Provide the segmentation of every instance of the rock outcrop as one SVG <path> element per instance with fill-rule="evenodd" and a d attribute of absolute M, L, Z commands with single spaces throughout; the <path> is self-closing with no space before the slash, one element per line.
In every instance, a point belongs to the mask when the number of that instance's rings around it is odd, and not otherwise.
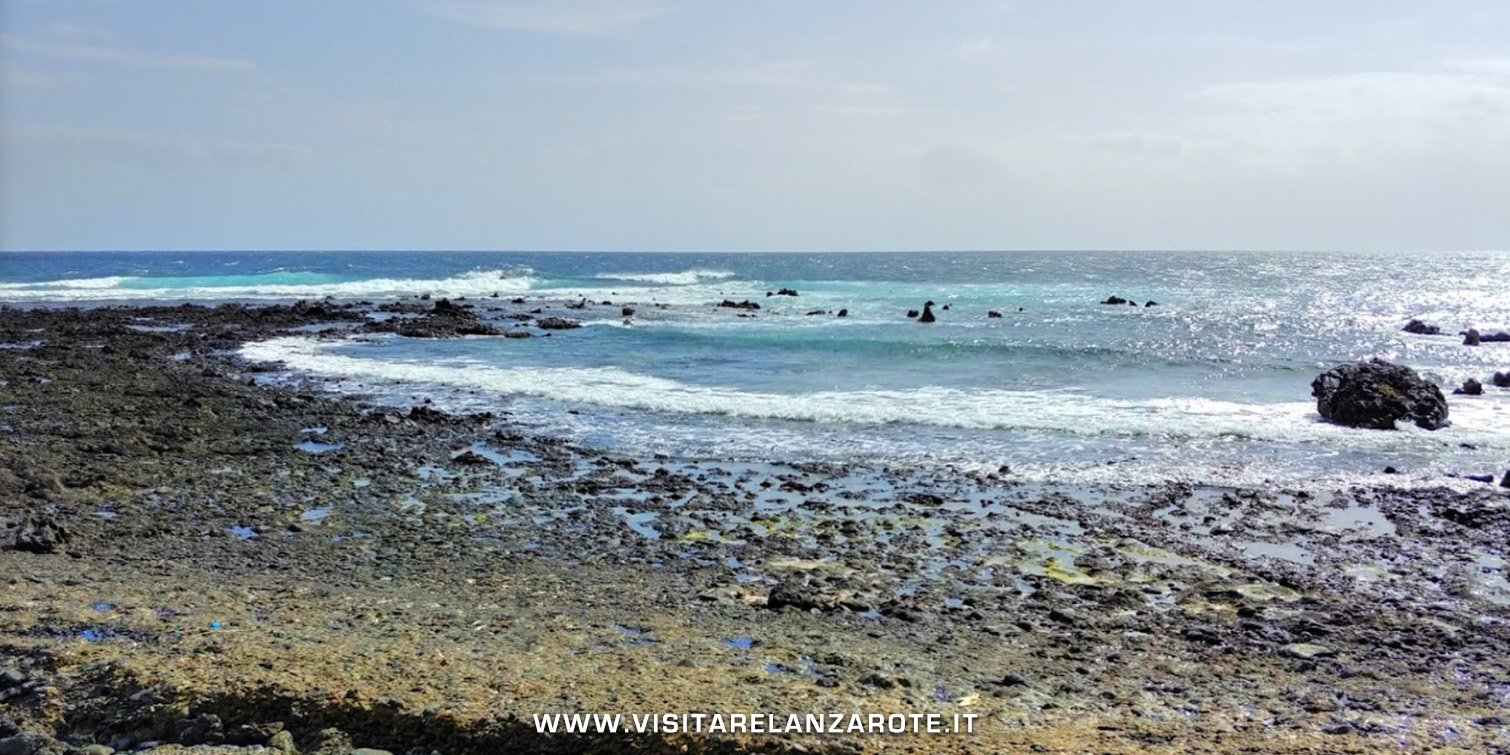
<path fill-rule="evenodd" d="M 1406 420 L 1428 430 L 1436 430 L 1448 425 L 1448 408 L 1446 400 L 1440 389 L 1409 368 L 1378 359 L 1338 366 L 1318 376 L 1312 383 L 1312 395 L 1316 398 L 1318 413 L 1325 419 L 1336 424 L 1352 427 L 1375 429 L 1395 429 L 1397 421 Z"/>

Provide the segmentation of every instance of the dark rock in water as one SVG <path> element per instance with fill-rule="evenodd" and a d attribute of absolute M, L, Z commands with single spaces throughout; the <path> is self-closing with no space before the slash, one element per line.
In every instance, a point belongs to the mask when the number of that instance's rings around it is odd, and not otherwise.
<path fill-rule="evenodd" d="M 1150 300 L 1143 305 L 1145 308 L 1150 307 L 1159 306 L 1158 302 Z"/>
<path fill-rule="evenodd" d="M 527 300 L 523 297 L 516 297 L 511 299 L 510 298 L 510 303 L 515 304 L 524 304 Z"/>
<path fill-rule="evenodd" d="M 905 501 L 919 506 L 937 507 L 942 506 L 945 502 L 943 498 L 935 494 L 922 492 L 908 494 L 902 498 Z"/>
<path fill-rule="evenodd" d="M 796 290 L 787 288 L 782 288 L 775 293 L 776 296 L 786 296 L 795 297 L 800 296 Z"/>
<path fill-rule="evenodd" d="M 418 422 L 439 423 L 447 423 L 451 421 L 452 417 L 446 412 L 427 406 L 416 406 L 411 408 L 408 414 L 408 419 Z"/>
<path fill-rule="evenodd" d="M 22 519 L 15 538 L 15 548 L 20 551 L 41 554 L 53 553 L 71 540 L 70 532 L 52 515 L 39 512 L 30 512 Z"/>
<path fill-rule="evenodd" d="M 991 310 L 987 312 L 988 318 L 1003 318 L 1001 312 L 995 310 Z"/>
<path fill-rule="evenodd" d="M 1475 329 L 1470 329 L 1459 333 L 1464 336 L 1463 345 L 1474 346 L 1480 345 L 1482 339 L 1479 331 Z"/>
<path fill-rule="evenodd" d="M 1459 389 L 1454 390 L 1454 395 L 1483 395 L 1483 385 L 1476 379 L 1472 378 L 1468 378 Z"/>
<path fill-rule="evenodd" d="M 488 458 L 472 450 L 467 450 L 450 458 L 453 463 L 470 466 L 481 466 L 493 463 Z"/>
<path fill-rule="evenodd" d="M 1105 305 L 1121 305 L 1130 303 L 1127 299 L 1117 296 L 1110 296 L 1101 303 Z"/>
<path fill-rule="evenodd" d="M 919 312 L 917 310 L 913 310 L 909 309 L 906 315 L 909 318 L 915 318 L 919 316 Z"/>
<path fill-rule="evenodd" d="M 441 298 L 435 302 L 431 310 L 432 314 L 447 316 L 467 316 L 472 314 L 468 307 L 456 304 L 447 298 Z"/>
<path fill-rule="evenodd" d="M 634 316 L 636 314 L 636 310 L 631 307 L 626 306 L 621 308 L 621 316 L 626 318 Z"/>
<path fill-rule="evenodd" d="M 918 322 L 923 323 L 933 323 L 936 319 L 932 311 L 933 302 L 930 301 L 926 303 L 922 312 L 918 319 Z"/>
<path fill-rule="evenodd" d="M 1389 474 L 1393 475 L 1399 473 L 1399 470 L 1393 466 L 1386 466 L 1383 470 L 1383 474 Z"/>
<path fill-rule="evenodd" d="M 848 317 L 848 312 L 847 307 L 846 309 L 842 309 L 837 313 L 836 317 Z"/>
<path fill-rule="evenodd" d="M 565 304 L 566 309 L 582 310 L 587 308 L 588 302 L 585 297 L 576 303 L 569 303 Z"/>
<path fill-rule="evenodd" d="M 1493 483 L 1494 479 L 1493 475 L 1465 475 L 1464 478 L 1471 481 L 1489 484 L 1489 483 Z"/>
<path fill-rule="evenodd" d="M 1510 342 L 1510 332 L 1499 331 L 1499 332 L 1481 334 L 1480 338 L 1481 342 Z"/>
<path fill-rule="evenodd" d="M 729 308 L 753 310 L 758 310 L 761 308 L 759 304 L 747 300 L 740 302 L 735 302 L 725 298 L 718 306 L 722 308 Z"/>
<path fill-rule="evenodd" d="M 1448 425 L 1448 407 L 1445 397 L 1439 388 L 1419 376 L 1414 370 L 1376 358 L 1371 361 L 1338 366 L 1318 376 L 1312 383 L 1312 394 L 1317 400 L 1317 409 L 1322 417 L 1336 424 L 1353 427 L 1376 429 L 1394 429 L 1398 420 L 1408 420 L 1427 430 L 1436 430 Z"/>
<path fill-rule="evenodd" d="M 1508 469 L 1500 483 L 1500 487 L 1506 488 L 1510 488 L 1510 471 Z"/>
<path fill-rule="evenodd" d="M 1416 319 L 1412 319 L 1402 330 L 1408 333 L 1424 335 L 1441 335 L 1442 332 L 1439 326 L 1428 324 Z"/>
<path fill-rule="evenodd" d="M 1497 372 L 1492 376 L 1491 381 L 1494 386 L 1505 388 L 1510 387 L 1510 371 L 1503 372 Z"/>
<path fill-rule="evenodd" d="M 944 311 L 946 311 L 950 310 L 950 304 L 945 304 L 940 308 Z"/>
<path fill-rule="evenodd" d="M 581 323 L 576 321 L 557 317 L 545 317 L 537 321 L 536 326 L 542 329 L 551 330 L 559 330 L 581 328 Z"/>
<path fill-rule="evenodd" d="M 805 316 L 825 315 L 828 313 L 823 310 L 813 310 L 807 312 Z"/>

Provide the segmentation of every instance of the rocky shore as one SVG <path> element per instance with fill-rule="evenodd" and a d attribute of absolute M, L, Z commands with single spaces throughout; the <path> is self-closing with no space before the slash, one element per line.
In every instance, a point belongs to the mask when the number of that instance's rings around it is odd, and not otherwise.
<path fill-rule="evenodd" d="M 1510 587 L 1503 562 L 1510 534 L 1508 491 L 1215 489 L 1181 485 L 1063 489 L 1017 481 L 1008 468 L 988 474 L 947 470 L 619 456 L 532 435 L 505 412 L 466 416 L 329 392 L 320 384 L 237 356 L 242 343 L 298 332 L 338 339 L 358 330 L 404 337 L 540 337 L 574 325 L 570 304 L 489 300 L 484 317 L 471 303 L 411 301 L 395 305 L 323 303 L 273 307 L 0 310 L 0 538 L 0 754 L 144 752 L 1015 752 L 1480 752 L 1510 749 Z M 539 734 L 536 713 L 978 713 L 974 734 L 816 736 Z"/>

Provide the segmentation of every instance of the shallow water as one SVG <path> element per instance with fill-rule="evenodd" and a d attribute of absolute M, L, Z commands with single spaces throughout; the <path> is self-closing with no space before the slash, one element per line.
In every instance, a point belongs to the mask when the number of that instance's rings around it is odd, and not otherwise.
<path fill-rule="evenodd" d="M 1135 483 L 1174 478 L 1203 483 L 1472 485 L 1445 474 L 1502 474 L 1510 456 L 1510 390 L 1452 399 L 1452 427 L 1432 434 L 1410 427 L 1394 433 L 1347 430 L 1318 421 L 1308 383 L 1323 367 L 1377 355 L 1414 366 L 1446 388 L 1510 367 L 1510 343 L 1463 348 L 1456 337 L 1414 336 L 1399 330 L 1412 317 L 1444 328 L 1510 329 L 1510 302 L 1502 294 L 1510 253 L 1458 255 L 1447 265 L 1399 254 L 1055 253 L 707 255 L 655 254 L 314 253 L 0 254 L 0 301 L 78 303 L 117 301 L 268 300 L 328 296 L 371 299 L 408 295 L 491 297 L 614 302 L 564 313 L 590 326 L 526 340 L 369 338 L 340 343 L 294 338 L 249 347 L 245 354 L 344 380 L 342 389 L 389 394 L 396 402 L 427 396 L 448 409 L 508 410 L 524 425 L 601 448 L 731 459 L 807 459 L 1011 468 L 1020 479 L 1086 483 Z M 904 316 L 930 299 L 951 308 L 926 327 Z M 761 304 L 753 319 L 713 306 L 724 298 Z M 1112 294 L 1159 307 L 1100 305 Z M 627 327 L 618 312 L 627 303 L 638 311 Z M 765 296 L 780 288 L 794 288 L 799 297 Z M 1384 478 L 1385 465 L 1404 473 Z"/>

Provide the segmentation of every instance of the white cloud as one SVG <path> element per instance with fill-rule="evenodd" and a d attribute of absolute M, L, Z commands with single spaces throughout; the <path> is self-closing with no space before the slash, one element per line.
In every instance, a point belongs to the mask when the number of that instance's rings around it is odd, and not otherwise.
<path fill-rule="evenodd" d="M 443 17 L 460 22 L 514 31 L 553 35 L 610 36 L 627 32 L 644 22 L 669 12 L 671 8 L 667 5 L 630 0 L 510 0 L 499 2 L 449 2 L 439 5 L 435 10 Z"/>

